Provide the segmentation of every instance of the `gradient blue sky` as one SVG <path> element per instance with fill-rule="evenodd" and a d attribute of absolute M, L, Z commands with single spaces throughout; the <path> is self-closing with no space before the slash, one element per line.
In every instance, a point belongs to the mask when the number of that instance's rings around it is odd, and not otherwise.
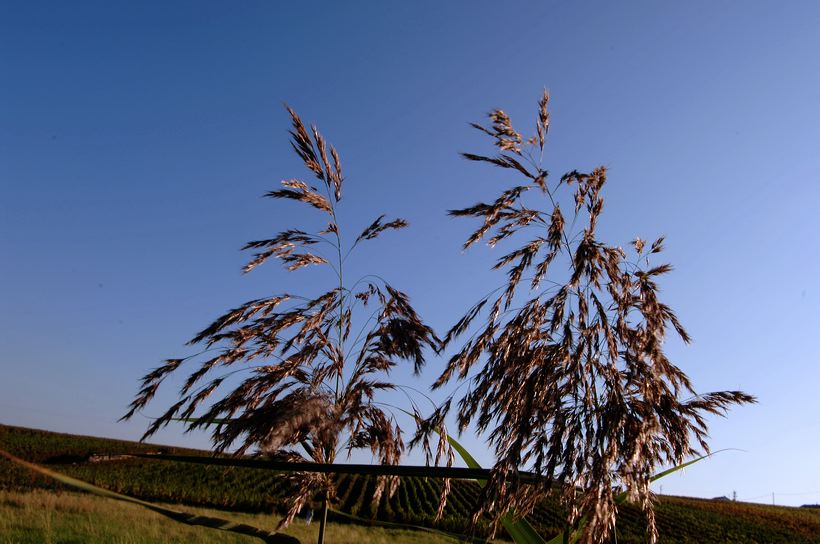
<path fill-rule="evenodd" d="M 320 128 L 340 150 L 347 179 L 343 221 L 356 230 L 380 212 L 407 217 L 412 229 L 385 236 L 358 257 L 363 270 L 377 271 L 411 294 L 418 308 L 437 329 L 447 328 L 466 306 L 503 279 L 487 270 L 496 253 L 482 246 L 463 254 L 459 247 L 471 224 L 446 218 L 444 211 L 490 197 L 509 181 L 496 170 L 462 161 L 456 152 L 486 150 L 485 141 L 466 124 L 501 106 L 522 126 L 532 126 L 535 103 L 544 85 L 552 91 L 552 125 L 546 165 L 554 173 L 606 164 L 610 171 L 601 233 L 612 244 L 667 234 L 667 257 L 677 268 L 663 283 L 664 296 L 693 334 L 693 346 L 669 345 L 672 358 L 690 374 L 699 391 L 742 389 L 759 396 L 760 403 L 711 422 L 713 448 L 739 448 L 662 481 L 664 493 L 704 496 L 730 495 L 778 504 L 820 503 L 818 371 L 818 221 L 820 161 L 820 4 L 813 2 L 432 2 L 196 2 L 0 2 L 0 422 L 77 433 L 136 439 L 148 420 L 117 423 L 143 374 L 167 357 L 191 354 L 183 343 L 222 311 L 250 298 L 323 280 L 319 272 L 291 276 L 272 265 L 243 277 L 241 245 L 299 221 L 297 208 L 258 198 L 283 180 L 304 172 L 287 145 L 285 100 Z M 156 442 L 205 446 L 207 439 L 170 428 L 156 436 Z M 492 459 L 478 437 L 467 434 L 463 439 L 487 465 Z M 417 386 L 425 388 L 443 364 L 433 359 Z M 174 396 L 171 387 L 145 413 L 157 414 Z"/>

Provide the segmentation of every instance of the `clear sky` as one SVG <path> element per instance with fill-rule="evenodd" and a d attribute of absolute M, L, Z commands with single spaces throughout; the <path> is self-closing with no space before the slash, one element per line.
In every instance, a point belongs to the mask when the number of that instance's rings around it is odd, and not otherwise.
<path fill-rule="evenodd" d="M 820 5 L 816 2 L 292 2 L 0 2 L 0 423 L 135 440 L 149 422 L 142 418 L 117 424 L 144 373 L 167 358 L 192 353 L 183 343 L 221 312 L 246 300 L 323 279 L 318 272 L 291 276 L 273 264 L 243 277 L 241 245 L 293 225 L 298 208 L 258 197 L 283 179 L 304 175 L 287 142 L 285 100 L 320 128 L 341 153 L 347 181 L 342 220 L 357 230 L 379 213 L 408 218 L 412 228 L 385 236 L 360 255 L 359 267 L 382 274 L 407 293 L 433 326 L 444 331 L 468 305 L 504 278 L 487 270 L 496 253 L 482 246 L 463 254 L 459 247 L 472 223 L 448 219 L 444 211 L 488 198 L 509 182 L 498 170 L 464 162 L 456 152 L 488 150 L 483 139 L 467 126 L 492 108 L 503 107 L 520 126 L 530 127 L 541 88 L 551 89 L 552 124 L 545 164 L 553 174 L 605 164 L 610 173 L 601 233 L 612 244 L 667 234 L 667 258 L 677 269 L 663 281 L 663 294 L 695 338 L 692 346 L 669 345 L 670 353 L 702 392 L 739 388 L 758 396 L 760 403 L 711 422 L 713 448 L 738 448 L 662 481 L 663 492 L 709 497 L 723 495 L 783 504 L 820 503 L 818 368 L 820 305 L 818 230 L 820 157 Z M 184 436 L 173 426 L 155 437 L 158 443 L 207 445 L 204 435 Z M 492 459 L 479 438 L 468 433 L 463 440 L 487 465 Z M 426 388 L 443 365 L 434 358 L 415 386 Z M 155 416 L 174 396 L 171 387 L 145 413 Z M 411 381 L 410 372 L 398 372 L 395 380 Z"/>

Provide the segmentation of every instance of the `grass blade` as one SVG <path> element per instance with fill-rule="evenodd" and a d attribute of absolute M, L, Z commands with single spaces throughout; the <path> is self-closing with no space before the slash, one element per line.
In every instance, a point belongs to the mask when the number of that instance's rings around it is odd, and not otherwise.
<path fill-rule="evenodd" d="M 516 520 L 513 513 L 509 512 L 502 517 L 501 522 L 507 532 L 516 544 L 547 544 L 541 536 L 529 522 L 524 518 Z M 454 438 L 448 434 L 446 437 L 448 442 L 461 457 L 470 469 L 481 469 L 482 467 L 462 445 Z M 483 488 L 486 484 L 486 480 L 476 479 L 477 483 Z"/>

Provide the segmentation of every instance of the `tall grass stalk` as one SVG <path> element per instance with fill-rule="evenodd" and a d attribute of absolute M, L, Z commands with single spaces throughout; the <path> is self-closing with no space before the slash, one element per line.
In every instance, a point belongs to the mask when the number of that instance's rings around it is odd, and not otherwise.
<path fill-rule="evenodd" d="M 470 384 L 447 397 L 421 427 L 413 442 L 424 442 L 454 411 L 461 431 L 471 425 L 487 435 L 497 458 L 473 520 L 490 513 L 497 527 L 509 508 L 527 515 L 546 494 L 559 492 L 568 513 L 567 522 L 574 532 L 585 519 L 581 540 L 585 543 L 604 543 L 616 521 L 616 488 L 625 487 L 631 500 L 640 503 L 649 523 L 648 542 L 657 540 L 650 484 L 652 474 L 662 465 L 677 465 L 696 454 L 698 447 L 708 452 L 706 415 L 723 414 L 731 405 L 755 402 L 753 397 L 737 390 L 698 394 L 685 373 L 666 356 L 663 343 L 670 332 L 687 343 L 691 339 L 671 308 L 660 300 L 658 279 L 673 270 L 671 265 L 652 262 L 665 246 L 662 235 L 650 244 L 639 237 L 624 246 L 604 243 L 597 232 L 604 205 L 603 190 L 608 178 L 606 167 L 551 176 L 543 161 L 550 122 L 546 89 L 537 104 L 533 135 L 521 134 L 503 110 L 490 111 L 487 123 L 471 125 L 489 138 L 493 151 L 486 154 L 462 153 L 466 160 L 502 169 L 504 182 L 517 177 L 517 183 L 501 188 L 496 199 L 449 211 L 451 216 L 478 219 L 477 229 L 464 241 L 464 250 L 483 240 L 491 247 L 516 244 L 497 259 L 493 268 L 505 272 L 503 283 L 472 305 L 444 336 L 443 345 L 456 349 L 433 387 L 440 388 L 454 380 Z M 542 476 L 541 485 L 526 484 L 517 476 L 525 466 Z"/>
<path fill-rule="evenodd" d="M 407 227 L 405 219 L 386 220 L 383 214 L 349 237 L 347 222 L 341 222 L 343 178 L 340 155 L 313 126 L 307 127 L 292 109 L 287 108 L 291 121 L 291 145 L 318 186 L 299 179 L 284 179 L 282 187 L 266 193 L 266 197 L 295 202 L 318 217 L 321 228 L 289 227 L 270 238 L 251 241 L 242 248 L 255 252 L 243 270 L 248 273 L 270 260 L 279 260 L 289 272 L 315 266 L 327 270 L 328 280 L 324 294 L 282 293 L 249 301 L 220 316 L 188 343 L 203 346 L 199 355 L 173 359 L 144 376 L 140 390 L 123 419 L 128 419 L 149 403 L 164 380 L 191 360 L 199 364 L 187 377 L 178 401 L 148 427 L 144 439 L 177 418 L 190 418 L 202 407 L 202 415 L 188 424 L 188 430 L 207 426 L 211 420 L 225 420 L 211 432 L 216 452 L 232 451 L 238 457 L 251 450 L 272 459 L 330 464 L 358 449 L 370 450 L 379 464 L 398 465 L 404 450 L 402 431 L 394 417 L 375 398 L 396 386 L 387 377 L 393 366 L 408 361 L 417 374 L 425 363 L 425 351 L 438 347 L 438 339 L 411 306 L 408 296 L 379 277 L 348 278 L 346 262 L 355 249 L 387 231 Z M 289 475 L 298 488 L 281 526 L 285 526 L 316 496 L 321 497 L 323 513 L 335 494 L 334 481 L 322 472 L 294 472 Z M 383 492 L 394 493 L 399 481 L 394 477 L 382 477 L 371 500 L 377 504 Z M 324 540 L 325 515 L 321 515 L 319 542 Z M 219 398 L 209 404 L 211 395 Z"/>

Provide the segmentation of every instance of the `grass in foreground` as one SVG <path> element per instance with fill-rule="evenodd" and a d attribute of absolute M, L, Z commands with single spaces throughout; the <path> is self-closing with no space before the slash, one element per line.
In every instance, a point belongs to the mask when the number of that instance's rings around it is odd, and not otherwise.
<path fill-rule="evenodd" d="M 248 544 L 260 542 L 253 538 L 230 534 L 210 529 L 185 526 L 137 506 L 77 493 L 35 490 L 30 492 L 18 492 L 0 491 L 0 544 L 178 544 L 194 542 L 206 544 Z M 330 523 L 327 530 L 327 541 L 336 544 L 357 544 L 363 542 L 382 544 L 452 543 L 453 541 L 433 534 L 413 531 Z M 201 508 L 186 508 L 186 511 L 217 516 L 247 523 L 264 528 L 273 529 L 280 518 L 274 515 L 234 513 Z M 316 542 L 318 530 L 318 522 L 308 525 L 298 519 L 285 531 L 306 543 Z"/>

